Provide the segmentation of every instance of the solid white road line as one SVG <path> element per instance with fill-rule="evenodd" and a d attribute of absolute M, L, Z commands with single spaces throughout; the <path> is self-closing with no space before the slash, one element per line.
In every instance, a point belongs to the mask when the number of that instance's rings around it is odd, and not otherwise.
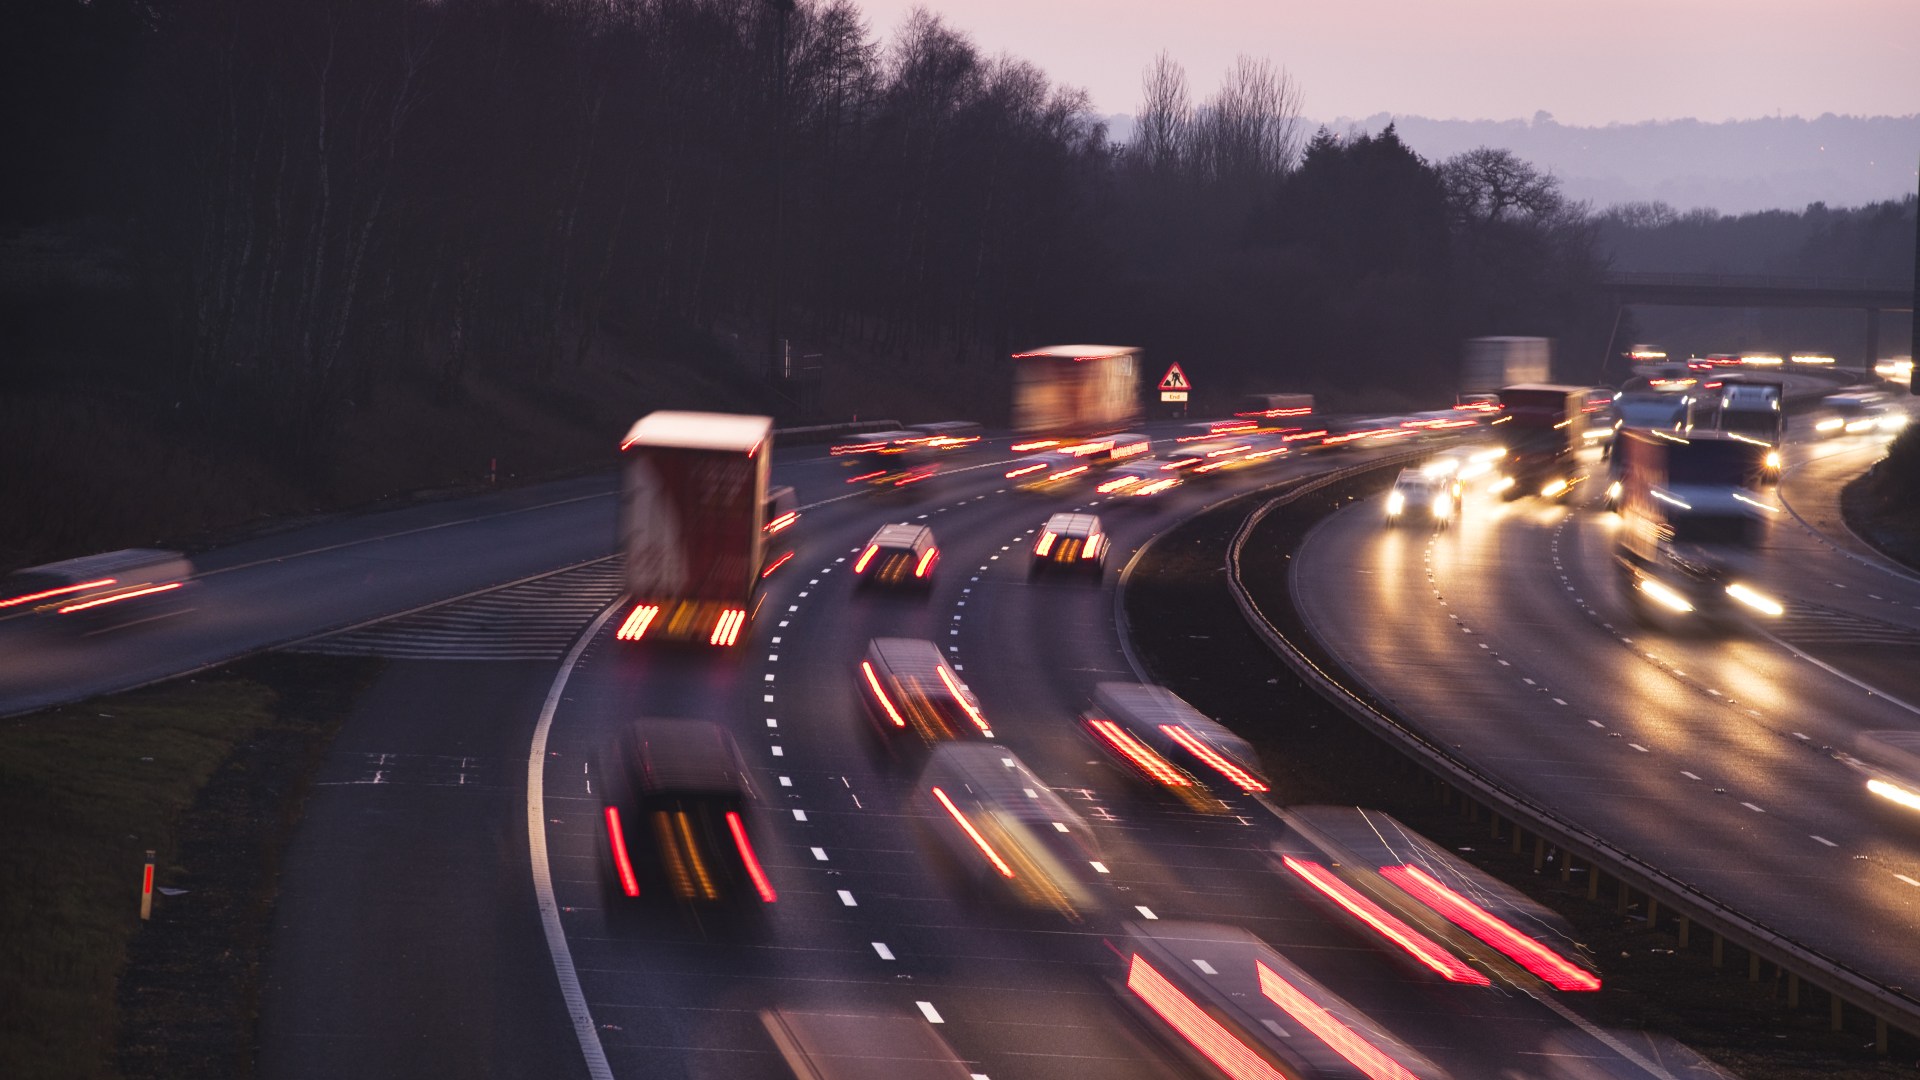
<path fill-rule="evenodd" d="M 607 607 L 579 637 L 561 665 L 542 708 L 530 746 L 528 762 L 526 806 L 531 870 L 538 908 L 555 973 L 591 1080 L 612 1080 L 611 1070 L 581 987 L 554 896 L 544 809 L 544 773 L 549 733 L 565 687 L 583 652 L 622 605 L 619 601 Z"/>

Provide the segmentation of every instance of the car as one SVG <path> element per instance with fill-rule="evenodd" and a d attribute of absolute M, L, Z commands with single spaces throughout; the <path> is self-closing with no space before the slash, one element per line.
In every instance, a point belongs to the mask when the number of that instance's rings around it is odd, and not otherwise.
<path fill-rule="evenodd" d="M 899 741 L 913 737 L 925 746 L 947 741 L 995 738 L 976 698 L 930 640 L 888 637 L 871 639 L 857 670 L 858 687 L 872 726 L 883 744 L 898 752 Z"/>
<path fill-rule="evenodd" d="M 934 570 L 938 563 L 939 551 L 931 528 L 907 523 L 884 525 L 871 538 L 856 560 L 853 569 L 861 587 L 885 587 L 898 589 L 930 587 Z"/>
<path fill-rule="evenodd" d="M 1460 482 L 1451 476 L 1408 467 L 1400 471 L 1387 495 L 1384 520 L 1389 528 L 1408 520 L 1422 520 L 1444 529 L 1457 513 Z"/>
<path fill-rule="evenodd" d="M 174 551 L 151 549 L 128 549 L 21 569 L 0 577 L 0 618 L 21 614 L 37 616 L 78 629 L 95 629 L 107 622 L 146 619 L 179 613 L 178 599 L 194 572 L 189 557 Z"/>
<path fill-rule="evenodd" d="M 776 902 L 776 892 L 750 841 L 755 794 L 743 756 L 730 734 L 716 722 L 696 719 L 648 719 L 635 722 L 618 741 L 611 768 L 604 769 L 606 801 L 602 815 L 615 895 L 633 899 L 662 895 L 696 907 L 758 907 Z"/>
<path fill-rule="evenodd" d="M 1097 913 L 1102 904 L 1093 879 L 1106 872 L 1095 835 L 1072 806 L 1006 748 L 977 742 L 944 742 L 933 749 L 919 780 L 916 811 L 921 825 L 969 893 L 1080 922 Z"/>
<path fill-rule="evenodd" d="M 1064 571 L 1086 573 L 1097 579 L 1102 574 L 1110 539 L 1097 515 L 1082 513 L 1056 513 L 1048 518 L 1036 539 L 1029 575 L 1050 571 Z"/>
<path fill-rule="evenodd" d="M 1170 461 L 1152 457 L 1137 457 L 1115 466 L 1104 473 L 1096 485 L 1097 493 L 1114 497 L 1151 497 L 1180 486 L 1182 479 L 1180 472 Z"/>
<path fill-rule="evenodd" d="M 1864 434 L 1879 431 L 1896 431 L 1905 426 L 1908 418 L 1905 413 L 1892 409 L 1883 395 L 1876 391 L 1857 391 L 1829 395 L 1822 400 L 1823 410 L 1828 414 L 1815 423 L 1816 432 L 1824 436 Z"/>
<path fill-rule="evenodd" d="M 1221 794 L 1262 794 L 1270 790 L 1251 744 L 1162 686 L 1140 683 L 1104 682 L 1096 685 L 1090 707 L 1080 714 L 1081 729 L 1113 763 L 1151 789 L 1173 797 L 1202 812 L 1228 812 Z"/>
<path fill-rule="evenodd" d="M 1015 481 L 1016 490 L 1028 492 L 1050 492 L 1063 490 L 1077 477 L 1086 477 L 1092 468 L 1093 462 L 1088 458 L 1065 452 L 1042 452 L 1023 458 L 1010 470 L 1005 473 L 1005 478 Z"/>

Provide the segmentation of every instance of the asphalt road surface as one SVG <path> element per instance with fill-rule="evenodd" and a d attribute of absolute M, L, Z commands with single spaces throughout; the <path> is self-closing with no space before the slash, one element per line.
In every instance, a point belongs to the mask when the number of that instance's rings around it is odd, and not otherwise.
<path fill-rule="evenodd" d="M 1133 678 L 1114 621 L 1114 571 L 1156 531 L 1256 479 L 1242 476 L 1121 507 L 1084 493 L 1036 498 L 1010 490 L 991 454 L 975 470 L 942 477 L 908 504 L 858 497 L 815 507 L 797 527 L 798 556 L 770 580 L 747 645 L 726 656 L 617 645 L 605 620 L 559 664 L 397 663 L 348 725 L 295 849 L 272 951 L 262 1027 L 262 1075 L 414 1075 L 434 1060 L 474 1074 L 747 1077 L 787 1075 L 757 1016 L 775 1006 L 891 1012 L 930 1019 L 977 1077 L 1186 1076 L 1189 1068 L 1119 1003 L 1110 939 L 1122 919 L 1213 919 L 1249 928 L 1456 1076 L 1552 1076 L 1581 1065 L 1613 1075 L 1681 1075 L 1656 1063 L 1662 1052 L 1595 1031 L 1539 986 L 1463 989 L 1413 971 L 1274 874 L 1269 852 L 1283 831 L 1262 806 L 1242 800 L 1226 815 L 1201 815 L 1145 797 L 1096 758 L 1072 725 L 1096 681 Z M 856 663 L 869 638 L 886 635 L 934 640 L 978 695 L 999 739 L 1091 822 L 1102 864 L 1085 872 L 1099 902 L 1083 921 L 1012 910 L 970 892 L 926 842 L 912 771 L 875 752 L 855 690 Z M 601 815 L 609 749 L 623 728 L 644 717 L 700 717 L 724 722 L 747 754 L 761 801 L 751 825 L 777 899 L 751 924 L 613 897 Z M 932 525 L 944 552 L 929 596 L 868 595 L 853 588 L 849 566 L 877 525 L 902 519 Z M 1027 578 L 1027 554 L 1047 513 L 1081 506 L 1103 514 L 1116 544 L 1105 582 Z M 1306 460 L 1276 467 L 1263 483 L 1326 465 Z"/>
<path fill-rule="evenodd" d="M 1529 499 L 1510 503 L 1471 497 L 1456 528 L 1441 533 L 1383 528 L 1380 499 L 1362 501 L 1321 524 L 1294 563 L 1294 589 L 1313 631 L 1363 683 L 1431 737 L 1508 786 L 1726 904 L 1890 986 L 1920 986 L 1920 820 L 1865 793 L 1862 777 L 1825 750 L 1850 748 L 1861 731 L 1920 727 L 1920 714 L 1886 687 L 1912 694 L 1920 579 L 1852 548 L 1844 534 L 1816 533 L 1792 514 L 1779 514 L 1764 544 L 1765 568 L 1755 585 L 1786 603 L 1788 617 L 1742 631 L 1705 633 L 1641 625 L 1623 604 L 1610 558 L 1615 517 L 1588 501 L 1567 507 Z M 1808 519 L 1832 526 L 1837 482 L 1871 462 L 1872 448 L 1833 441 L 1796 444 L 1782 492 Z"/>

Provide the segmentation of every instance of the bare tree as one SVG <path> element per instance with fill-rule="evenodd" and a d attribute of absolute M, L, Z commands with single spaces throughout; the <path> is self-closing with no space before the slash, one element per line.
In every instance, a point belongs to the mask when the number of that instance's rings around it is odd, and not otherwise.
<path fill-rule="evenodd" d="M 1298 154 L 1300 94 L 1291 76 L 1267 60 L 1241 55 L 1216 94 L 1203 109 L 1198 128 L 1197 157 L 1202 168 L 1211 179 L 1247 184 L 1278 178 L 1292 167 Z"/>
<path fill-rule="evenodd" d="M 1165 174 L 1177 170 L 1187 162 L 1192 146 L 1193 113 L 1184 68 L 1163 50 L 1143 75 L 1142 100 L 1137 117 L 1132 152 L 1136 160 L 1154 173 Z"/>

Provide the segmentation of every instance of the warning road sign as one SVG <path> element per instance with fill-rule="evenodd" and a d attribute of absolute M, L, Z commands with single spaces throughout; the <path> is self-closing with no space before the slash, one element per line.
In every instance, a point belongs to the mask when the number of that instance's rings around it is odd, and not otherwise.
<path fill-rule="evenodd" d="M 1168 370 L 1159 383 L 1158 389 L 1162 391 L 1182 391 L 1191 389 L 1190 383 L 1180 365 L 1176 362 Z"/>

